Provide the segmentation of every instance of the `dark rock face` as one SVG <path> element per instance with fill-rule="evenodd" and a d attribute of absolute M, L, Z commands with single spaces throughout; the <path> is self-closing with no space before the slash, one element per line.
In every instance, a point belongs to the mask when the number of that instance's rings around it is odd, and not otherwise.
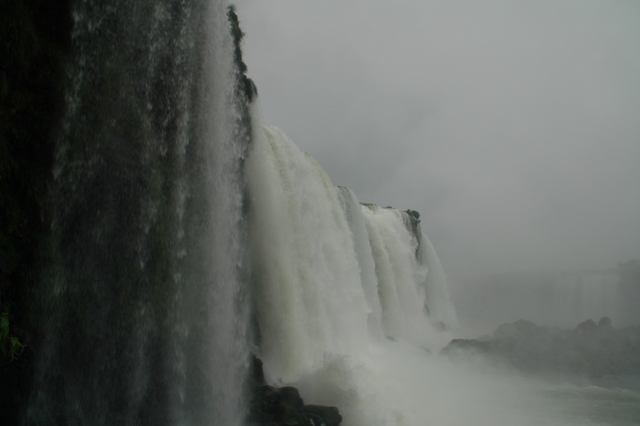
<path fill-rule="evenodd" d="M 251 375 L 249 379 L 250 397 L 249 411 L 247 421 L 248 425 L 289 426 L 337 426 L 341 423 L 342 417 L 339 412 L 338 408 L 318 405 L 305 405 L 304 401 L 296 387 L 288 386 L 279 388 L 266 385 L 262 368 L 262 361 L 252 355 L 251 362 Z"/>
<path fill-rule="evenodd" d="M 303 411 L 308 415 L 312 415 L 316 417 L 321 419 L 323 423 L 327 426 L 336 426 L 340 424 L 342 420 L 342 417 L 336 407 L 331 407 L 315 405 L 305 405 Z M 315 421 L 316 426 L 319 426 Z"/>
<path fill-rule="evenodd" d="M 486 340 L 466 339 L 454 339 L 439 353 L 454 359 L 471 356 L 479 356 L 491 361 L 499 362 L 525 373 L 539 373 L 566 376 L 584 376 L 596 378 L 607 375 L 640 374 L 640 327 L 613 328 L 609 318 L 603 317 L 597 324 L 592 320 L 583 321 L 574 330 L 563 330 L 551 327 L 542 327 L 528 321 L 521 320 L 511 324 L 504 324 L 498 327 L 491 338 Z"/>
<path fill-rule="evenodd" d="M 71 47 L 73 20 L 70 1 L 19 0 L 21 1 L 0 1 L 0 256 L 0 312 L 10 315 L 12 333 L 26 346 L 18 359 L 0 366 L 0 423 L 7 425 L 20 424 L 20 416 L 30 393 L 37 347 L 44 337 L 37 325 L 51 319 L 36 308 L 37 291 L 50 231 L 50 211 L 49 188 L 53 175 L 52 167 L 59 122 L 64 110 L 64 92 Z M 4 357 L 0 349 L 0 364 Z"/>
<path fill-rule="evenodd" d="M 294 408 L 296 410 L 301 410 L 304 406 L 304 402 L 300 395 L 298 390 L 295 387 L 287 386 L 278 389 L 278 393 L 279 393 L 284 403 L 289 406 Z"/>

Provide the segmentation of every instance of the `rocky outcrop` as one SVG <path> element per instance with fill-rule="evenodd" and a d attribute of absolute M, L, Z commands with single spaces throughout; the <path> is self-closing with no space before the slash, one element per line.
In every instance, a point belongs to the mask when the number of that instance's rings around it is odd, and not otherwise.
<path fill-rule="evenodd" d="M 305 405 L 303 400 L 298 390 L 291 386 L 279 387 L 270 386 L 265 383 L 261 360 L 252 355 L 251 373 L 249 387 L 250 393 L 249 410 L 247 424 L 257 426 L 263 425 L 268 426 L 337 426 L 342 422 L 342 418 L 337 407 L 314 405 Z"/>
<path fill-rule="evenodd" d="M 319 419 L 327 426 L 336 426 L 340 424 L 342 420 L 342 417 L 336 407 L 315 405 L 306 405 L 302 408 L 304 413 L 311 418 Z M 317 425 L 319 424 L 316 421 L 313 422 Z"/>
<path fill-rule="evenodd" d="M 640 374 L 640 327 L 613 328 L 610 318 L 604 317 L 597 324 L 592 320 L 583 321 L 573 330 L 563 330 L 551 327 L 542 327 L 528 321 L 521 320 L 511 324 L 504 324 L 498 327 L 491 338 L 482 340 L 476 339 L 454 339 L 440 353 L 455 360 L 471 356 L 478 356 L 497 363 L 503 363 L 524 373 L 539 373 L 558 374 L 564 376 L 578 376 L 599 377 L 607 375 Z"/>

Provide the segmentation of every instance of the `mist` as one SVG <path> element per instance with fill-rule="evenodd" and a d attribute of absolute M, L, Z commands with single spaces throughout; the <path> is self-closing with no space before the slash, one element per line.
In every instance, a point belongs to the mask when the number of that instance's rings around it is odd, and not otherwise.
<path fill-rule="evenodd" d="M 640 4 L 626 1 L 456 2 L 330 2 L 242 1 L 237 4 L 246 36 L 244 50 L 250 74 L 259 88 L 264 123 L 278 125 L 302 149 L 314 156 L 336 184 L 350 187 L 362 201 L 421 211 L 423 228 L 430 236 L 450 277 L 466 282 L 468 275 L 508 272 L 610 267 L 621 261 L 640 257 L 640 142 Z"/>

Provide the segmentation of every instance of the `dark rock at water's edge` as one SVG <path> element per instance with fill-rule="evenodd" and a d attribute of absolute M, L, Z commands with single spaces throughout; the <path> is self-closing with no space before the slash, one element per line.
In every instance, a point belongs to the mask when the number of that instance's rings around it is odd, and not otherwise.
<path fill-rule="evenodd" d="M 270 386 L 265 383 L 262 368 L 262 361 L 252 354 L 251 359 L 251 374 L 249 378 L 249 408 L 247 424 L 257 426 L 261 425 L 278 426 L 322 426 L 337 426 L 342 422 L 342 418 L 337 407 L 314 405 L 305 405 L 303 400 L 298 390 L 291 386 L 279 387 Z"/>
<path fill-rule="evenodd" d="M 640 327 L 636 326 L 615 329 L 608 317 L 603 317 L 597 324 L 592 320 L 587 320 L 579 324 L 573 330 L 564 330 L 552 327 L 538 326 L 530 321 L 520 320 L 510 324 L 504 324 L 498 327 L 490 339 L 454 339 L 439 353 L 457 361 L 472 356 L 478 356 L 484 359 L 504 364 L 521 372 L 530 373 L 552 374 L 563 377 L 580 376 L 595 378 L 614 375 L 640 374 Z"/>
<path fill-rule="evenodd" d="M 315 405 L 305 405 L 303 408 L 303 412 L 312 419 L 311 415 L 312 416 L 322 419 L 322 422 L 327 426 L 335 426 L 340 424 L 342 420 L 342 416 L 340 415 L 339 411 L 336 407 Z M 313 421 L 315 422 L 317 426 L 317 422 Z"/>

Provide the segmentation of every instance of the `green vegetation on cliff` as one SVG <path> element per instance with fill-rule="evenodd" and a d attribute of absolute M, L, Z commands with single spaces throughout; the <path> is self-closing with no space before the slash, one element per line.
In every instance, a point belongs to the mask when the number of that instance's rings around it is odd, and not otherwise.
<path fill-rule="evenodd" d="M 234 45 L 234 62 L 237 68 L 239 74 L 238 81 L 238 89 L 243 95 L 248 103 L 251 103 L 257 94 L 257 88 L 251 79 L 246 76 L 247 67 L 243 60 L 241 46 L 245 33 L 241 30 L 238 17 L 236 13 L 234 5 L 229 5 L 227 11 L 227 15 L 231 28 L 231 33 Z"/>

